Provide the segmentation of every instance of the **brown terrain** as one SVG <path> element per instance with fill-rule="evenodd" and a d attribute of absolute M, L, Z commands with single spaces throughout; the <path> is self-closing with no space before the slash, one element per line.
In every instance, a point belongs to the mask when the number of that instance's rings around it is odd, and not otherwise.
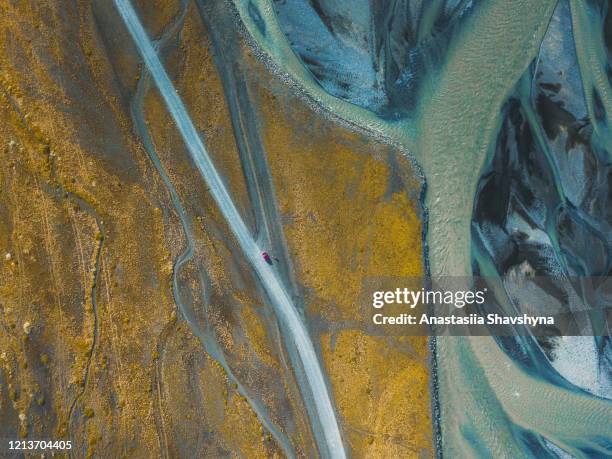
<path fill-rule="evenodd" d="M 9 439 L 63 439 L 73 441 L 72 457 L 284 457 L 288 448 L 301 458 L 318 455 L 307 412 L 275 314 L 193 163 L 110 0 L 57 2 L 9 1 L 1 3 L 0 90 L 0 428 L 0 456 L 12 457 L 7 447 Z M 159 40 L 163 61 L 246 221 L 278 254 L 281 273 L 303 313 L 328 378 L 346 447 L 352 457 L 429 457 L 433 455 L 427 338 L 371 337 L 360 328 L 355 300 L 367 276 L 422 276 L 420 181 L 414 167 L 397 151 L 338 124 L 318 111 L 292 87 L 268 69 L 246 43 L 226 2 L 139 1 L 135 3 L 151 37 Z M 264 198 L 253 196 L 248 180 L 260 183 Z M 250 157 L 257 166 L 255 172 L 246 165 Z"/>

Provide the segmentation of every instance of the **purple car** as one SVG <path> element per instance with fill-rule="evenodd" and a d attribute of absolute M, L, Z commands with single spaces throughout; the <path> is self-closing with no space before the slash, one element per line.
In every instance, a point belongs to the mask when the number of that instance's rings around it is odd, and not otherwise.
<path fill-rule="evenodd" d="M 262 252 L 262 255 L 265 261 L 270 265 L 274 264 L 273 263 L 272 260 L 270 256 L 266 251 Z"/>

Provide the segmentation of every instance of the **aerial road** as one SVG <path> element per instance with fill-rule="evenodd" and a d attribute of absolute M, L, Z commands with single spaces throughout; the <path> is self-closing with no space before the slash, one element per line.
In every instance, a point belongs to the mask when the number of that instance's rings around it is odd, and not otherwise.
<path fill-rule="evenodd" d="M 313 430 L 322 433 L 324 444 L 320 440 L 318 446 L 321 455 L 341 459 L 346 456 L 335 413 L 319 361 L 305 326 L 293 302 L 272 266 L 268 265 L 261 255 L 263 251 L 252 237 L 232 200 L 207 151 L 182 101 L 178 95 L 134 9 L 128 0 L 115 0 L 115 4 L 164 101 L 182 136 L 190 155 L 233 233 L 244 255 L 259 279 L 279 320 L 290 335 L 285 337 L 286 341 L 293 343 L 306 380 L 301 388 L 305 403 L 311 398 L 313 403 L 310 415 L 317 424 Z"/>

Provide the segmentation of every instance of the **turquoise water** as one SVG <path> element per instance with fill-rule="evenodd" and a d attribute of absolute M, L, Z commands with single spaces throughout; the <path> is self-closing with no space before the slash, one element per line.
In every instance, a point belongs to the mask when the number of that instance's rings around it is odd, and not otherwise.
<path fill-rule="evenodd" d="M 318 2 L 315 10 L 305 1 L 234 0 L 235 5 L 252 42 L 277 74 L 290 80 L 315 107 L 343 123 L 398 146 L 419 166 L 428 185 L 424 203 L 428 211 L 427 258 L 431 276 L 467 276 L 478 273 L 506 280 L 529 271 L 558 276 L 610 276 L 609 154 L 610 138 L 608 114 L 612 108 L 610 81 L 610 13 L 606 2 L 493 0 L 485 2 L 389 2 L 385 7 L 367 2 Z M 446 337 L 435 340 L 437 379 L 439 454 L 448 457 L 612 457 L 611 353 L 609 339 L 587 337 L 559 340 L 551 353 L 536 339 L 497 340 L 490 337 Z"/>
<path fill-rule="evenodd" d="M 531 272 L 551 276 L 608 276 L 611 269 L 610 148 L 612 138 L 607 117 L 612 107 L 611 85 L 612 15 L 606 2 L 509 0 L 405 2 L 317 1 L 317 8 L 305 0 L 233 0 L 250 42 L 273 71 L 292 85 L 323 115 L 400 148 L 420 170 L 428 187 L 422 203 L 428 213 L 425 260 L 432 277 L 484 275 L 498 279 L 505 289 L 498 300 L 507 305 L 514 280 Z M 612 457 L 612 352 L 609 338 L 582 336 L 544 342 L 536 338 L 441 337 L 434 341 L 437 454 L 446 457 Z M 274 273 L 260 257 L 261 248 L 283 238 L 273 221 L 279 220 L 266 196 L 275 194 L 265 183 L 249 182 L 258 233 L 254 237 L 237 209 L 181 101 L 128 0 L 114 0 L 180 132 L 197 167 L 271 301 L 287 335 L 286 340 L 322 456 L 345 457 L 343 437 L 320 362 L 291 295 L 291 272 Z M 131 109 L 138 132 L 170 195 L 187 239 L 187 248 L 175 262 L 174 294 L 186 318 L 192 319 L 188 299 L 182 299 L 177 274 L 193 257 L 192 223 L 157 156 L 144 121 L 142 79 Z M 290 457 L 293 453 L 288 440 L 272 423 L 262 404 L 238 383 L 239 389 Z M 210 334 L 191 319 L 190 325 L 209 353 L 234 377 Z M 244 111 L 239 79 L 230 67 L 221 70 L 229 96 Z M 263 157 L 247 128 L 242 141 Z M 224 24 L 211 33 L 220 43 Z M 265 170 L 247 176 L 265 176 Z"/>

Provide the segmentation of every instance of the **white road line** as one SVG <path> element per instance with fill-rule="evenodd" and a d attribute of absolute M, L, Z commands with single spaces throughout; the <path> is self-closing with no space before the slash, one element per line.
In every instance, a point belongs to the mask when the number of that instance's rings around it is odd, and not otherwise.
<path fill-rule="evenodd" d="M 278 317 L 290 332 L 304 370 L 326 445 L 319 445 L 320 452 L 333 458 L 345 458 L 346 456 L 334 410 L 317 356 L 306 329 L 285 289 L 270 266 L 266 264 L 261 255 L 262 251 L 250 234 L 210 158 L 182 102 L 156 53 L 150 40 L 129 0 L 115 0 L 115 4 L 168 108 L 200 173 L 209 187 L 214 199 L 234 234 L 243 252 L 258 276 Z"/>

